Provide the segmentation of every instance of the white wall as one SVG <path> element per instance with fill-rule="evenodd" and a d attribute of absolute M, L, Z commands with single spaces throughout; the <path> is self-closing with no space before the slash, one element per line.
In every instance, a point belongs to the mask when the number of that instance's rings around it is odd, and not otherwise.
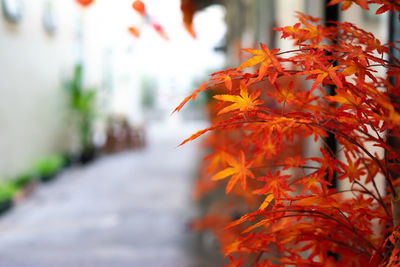
<path fill-rule="evenodd" d="M 276 4 L 276 18 L 278 27 L 282 27 L 290 25 L 293 25 L 298 22 L 296 15 L 296 11 L 304 12 L 304 1 L 294 0 L 279 0 L 275 2 Z M 278 35 L 276 47 L 281 49 L 281 51 L 285 51 L 293 49 L 293 40 L 285 39 L 280 39 L 280 35 Z"/>
<path fill-rule="evenodd" d="M 43 10 L 45 0 L 23 0 L 23 16 L 18 24 L 10 23 L 5 19 L 3 14 L 0 15 L 0 162 L 0 178 L 13 176 L 29 168 L 34 160 L 39 157 L 71 149 L 71 142 L 68 132 L 68 123 L 65 119 L 66 115 L 65 96 L 61 86 L 61 80 L 70 76 L 77 57 L 78 36 L 77 31 L 77 18 L 79 10 L 74 0 L 52 0 L 57 23 L 57 29 L 54 35 L 47 34 L 43 26 L 42 20 Z"/>
<path fill-rule="evenodd" d="M 137 64 L 133 54 L 137 40 L 128 31 L 128 27 L 140 24 L 140 17 L 131 7 L 133 1 L 129 0 L 120 0 L 116 1 L 108 0 L 98 0 L 89 8 L 83 11 L 82 22 L 83 29 L 82 33 L 84 41 L 82 49 L 82 53 L 84 60 L 84 78 L 85 86 L 90 87 L 102 88 L 104 83 L 111 82 L 110 88 L 105 88 L 98 93 L 102 103 L 102 115 L 109 113 L 126 116 L 129 121 L 134 124 L 141 122 L 139 76 L 134 70 L 133 65 Z M 108 81 L 104 80 L 106 76 L 110 77 Z M 100 124 L 100 128 L 105 126 Z"/>

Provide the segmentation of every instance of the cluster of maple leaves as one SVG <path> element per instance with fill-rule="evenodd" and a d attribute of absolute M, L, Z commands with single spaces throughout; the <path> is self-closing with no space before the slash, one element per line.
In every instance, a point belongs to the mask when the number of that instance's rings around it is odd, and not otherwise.
<path fill-rule="evenodd" d="M 214 95 L 209 107 L 211 126 L 196 133 L 182 143 L 195 139 L 207 132 L 204 142 L 212 152 L 205 158 L 202 174 L 197 182 L 196 195 L 200 197 L 223 186 L 228 197 L 216 200 L 215 206 L 206 217 L 193 223 L 194 228 L 213 230 L 233 266 L 315 266 L 399 266 L 399 233 L 393 224 L 391 197 L 397 197 L 395 187 L 399 185 L 400 152 L 388 143 L 389 137 L 399 137 L 400 115 L 394 99 L 400 97 L 400 62 L 390 54 L 390 48 L 399 50 L 394 43 L 383 44 L 370 33 L 348 22 L 332 22 L 330 26 L 320 26 L 321 19 L 298 13 L 299 22 L 292 26 L 277 28 L 283 38 L 294 40 L 294 50 L 284 52 L 260 44 L 260 49 L 244 49 L 251 57 L 239 66 L 211 74 L 211 78 L 185 99 L 174 111 L 179 111 L 190 98 L 194 100 L 200 91 L 210 90 Z M 331 0 L 330 5 L 342 3 L 342 10 L 354 3 L 365 9 L 372 3 L 381 4 L 377 13 L 400 11 L 400 1 L 376 0 Z M 315 155 L 306 155 L 304 148 L 311 140 L 318 144 L 320 151 Z M 338 151 L 331 151 L 325 140 L 329 133 L 333 134 L 338 142 Z M 331 188 L 334 176 L 351 184 L 348 188 Z M 378 189 L 377 177 L 383 177 L 386 185 L 384 192 Z M 328 85 L 335 87 L 335 95 L 329 95 L 324 89 Z"/>

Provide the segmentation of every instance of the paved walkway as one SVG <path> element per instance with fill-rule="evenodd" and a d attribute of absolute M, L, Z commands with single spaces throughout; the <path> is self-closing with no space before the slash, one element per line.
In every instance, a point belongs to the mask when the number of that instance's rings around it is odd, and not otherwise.
<path fill-rule="evenodd" d="M 186 123 L 184 128 L 175 128 L 160 124 L 157 128 L 151 127 L 148 134 L 150 142 L 146 149 L 139 151 L 126 152 L 119 154 L 100 158 L 90 166 L 73 168 L 64 172 L 54 181 L 41 187 L 26 201 L 4 216 L 0 218 L 0 266 L 15 267 L 64 267 L 140 266 L 154 267 L 219 266 L 214 260 L 209 260 L 197 252 L 194 243 L 194 234 L 187 229 L 188 221 L 195 216 L 196 210 L 190 199 L 190 193 L 198 159 L 194 143 L 176 149 L 177 144 L 195 130 L 205 125 L 193 125 Z"/>

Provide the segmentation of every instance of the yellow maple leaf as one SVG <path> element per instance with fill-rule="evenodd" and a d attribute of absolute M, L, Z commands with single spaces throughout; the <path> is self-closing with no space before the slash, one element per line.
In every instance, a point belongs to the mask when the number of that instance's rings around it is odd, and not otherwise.
<path fill-rule="evenodd" d="M 226 113 L 230 111 L 237 110 L 239 110 L 243 112 L 253 110 L 257 108 L 255 107 L 264 103 L 264 102 L 258 99 L 259 96 L 261 92 L 262 91 L 258 90 L 254 92 L 249 95 L 248 92 L 247 86 L 243 83 L 241 83 L 240 88 L 240 95 L 227 95 L 229 94 L 222 95 L 218 95 L 214 96 L 215 99 L 228 102 L 232 102 L 234 103 L 226 107 L 219 111 L 218 115 L 221 114 Z"/>

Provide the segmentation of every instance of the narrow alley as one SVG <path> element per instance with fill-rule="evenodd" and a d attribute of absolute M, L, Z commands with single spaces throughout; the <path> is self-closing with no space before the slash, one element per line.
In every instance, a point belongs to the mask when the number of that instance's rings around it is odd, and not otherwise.
<path fill-rule="evenodd" d="M 195 248 L 194 235 L 188 228 L 188 223 L 195 214 L 195 209 L 190 197 L 198 156 L 195 143 L 176 148 L 180 141 L 205 125 L 185 123 L 185 127 L 174 127 L 164 124 L 149 126 L 147 133 L 149 142 L 144 150 L 129 152 L 102 157 L 87 167 L 75 167 L 65 171 L 53 182 L 42 186 L 24 202 L 0 219 L 0 266 L 17 267 L 54 266 L 60 267 L 67 266 L 172 266 L 219 266 L 205 260 Z"/>

